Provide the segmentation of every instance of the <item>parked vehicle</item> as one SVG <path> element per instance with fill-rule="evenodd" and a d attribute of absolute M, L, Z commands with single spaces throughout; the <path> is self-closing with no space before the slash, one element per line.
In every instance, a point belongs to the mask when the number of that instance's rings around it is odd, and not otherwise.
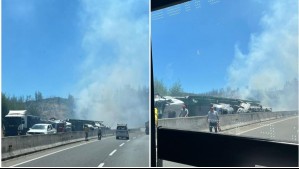
<path fill-rule="evenodd" d="M 66 132 L 66 122 L 61 120 L 49 120 L 49 123 L 53 125 L 52 126 L 58 131 L 56 132 Z"/>
<path fill-rule="evenodd" d="M 32 126 L 27 133 L 27 135 L 42 134 L 53 134 L 57 133 L 57 130 L 50 124 L 36 124 Z"/>
<path fill-rule="evenodd" d="M 7 114 L 4 119 L 5 135 L 6 136 L 25 135 L 29 128 L 35 124 L 40 123 L 40 117 L 31 115 L 30 116 L 27 112 L 27 110 L 10 110 L 8 114 Z"/>
<path fill-rule="evenodd" d="M 69 132 L 73 131 L 72 130 L 72 124 L 68 122 L 66 122 L 66 130 L 64 131 Z"/>

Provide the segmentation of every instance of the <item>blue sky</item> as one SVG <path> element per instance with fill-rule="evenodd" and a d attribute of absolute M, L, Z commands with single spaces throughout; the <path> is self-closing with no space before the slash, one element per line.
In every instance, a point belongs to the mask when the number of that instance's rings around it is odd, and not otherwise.
<path fill-rule="evenodd" d="M 62 97 L 67 98 L 70 93 L 76 98 L 75 118 L 86 119 L 96 119 L 103 120 L 107 125 L 112 126 L 118 123 L 127 123 L 130 127 L 143 126 L 149 118 L 148 99 L 136 91 L 144 91 L 149 88 L 149 0 L 71 0 L 2 0 L 2 91 L 10 96 L 24 96 L 31 95 L 33 100 L 35 91 L 40 91 L 45 98 L 52 97 Z"/>
<path fill-rule="evenodd" d="M 65 0 L 57 1 L 48 1 L 28 0 L 24 1 L 16 0 L 3 0 L 2 3 L 2 91 L 9 95 L 21 96 L 34 95 L 35 91 L 39 91 L 43 93 L 45 97 L 56 96 L 66 97 L 70 94 L 72 94 L 73 86 L 78 79 L 78 67 L 84 55 L 81 45 L 81 41 L 83 34 L 80 22 L 79 14 L 80 8 L 78 1 L 69 2 Z"/>
<path fill-rule="evenodd" d="M 143 78 L 131 85 L 148 86 L 148 28 L 146 33 L 146 38 L 139 38 L 145 41 L 146 45 L 146 50 L 142 47 L 146 56 L 141 59 L 136 59 L 136 55 L 132 56 L 127 62 L 135 62 L 139 61 L 140 65 L 136 63 L 123 63 L 119 53 L 123 52 L 121 48 L 117 47 L 117 37 L 107 37 L 103 36 L 98 32 L 106 31 L 105 23 L 110 16 L 102 17 L 98 11 L 104 11 L 103 8 L 108 6 L 112 3 L 108 1 L 99 2 L 95 1 L 71 0 L 71 4 L 69 0 L 3 0 L 2 3 L 2 91 L 10 96 L 24 96 L 31 95 L 33 98 L 35 91 L 40 91 L 46 97 L 58 96 L 61 97 L 66 97 L 70 94 L 80 97 L 80 92 L 96 81 L 95 79 L 107 78 L 104 71 L 102 75 L 98 72 L 105 67 L 111 67 L 107 71 L 113 72 L 117 64 L 132 64 L 134 68 L 138 69 Z M 148 5 L 146 1 L 128 1 L 127 6 L 136 5 L 131 11 L 124 11 L 123 16 L 118 19 L 127 18 L 131 21 L 138 20 L 138 16 L 148 17 Z M 114 35 L 119 37 L 119 43 L 123 43 L 123 41 L 130 36 L 126 36 L 127 32 L 110 29 L 111 33 L 106 35 Z M 116 0 L 115 4 L 121 4 Z M 113 11 L 109 15 L 114 16 Z M 127 23 L 122 23 L 124 27 Z M 148 24 L 144 24 L 147 28 Z"/>
<path fill-rule="evenodd" d="M 280 89 L 287 80 L 291 80 L 298 77 L 298 20 L 298 1 L 294 0 L 279 1 L 259 0 L 194 0 L 190 2 L 161 10 L 152 13 L 152 29 L 154 76 L 158 79 L 163 81 L 168 88 L 179 80 L 185 91 L 199 93 L 227 87 L 239 88 L 246 87 L 252 89 Z M 282 49 L 281 41 L 286 46 Z M 270 63 L 265 63 L 270 59 Z"/>

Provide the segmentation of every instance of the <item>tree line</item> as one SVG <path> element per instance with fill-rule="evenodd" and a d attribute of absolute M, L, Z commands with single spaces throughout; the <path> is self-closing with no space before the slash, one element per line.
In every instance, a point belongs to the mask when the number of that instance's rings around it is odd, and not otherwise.
<path fill-rule="evenodd" d="M 34 95 L 34 99 L 31 95 L 25 96 L 27 97 L 22 96 L 16 97 L 18 96 L 10 96 L 2 92 L 2 103 L 1 112 L 2 119 L 8 114 L 10 110 L 27 110 L 29 114 L 33 115 L 40 116 L 43 114 L 43 108 L 41 105 L 45 102 L 50 99 L 55 100 L 56 103 L 61 104 L 66 104 L 71 110 L 71 112 L 74 108 L 75 104 L 75 100 L 73 96 L 69 95 L 67 99 L 65 99 L 58 97 L 48 98 L 44 98 L 41 92 L 40 91 L 36 91 Z M 65 100 L 67 101 L 62 101 Z"/>
<path fill-rule="evenodd" d="M 250 98 L 241 98 L 241 93 L 242 91 L 238 88 L 233 88 L 229 87 L 217 89 L 213 89 L 207 92 L 199 93 L 191 93 L 185 92 L 181 85 L 180 81 L 175 82 L 172 86 L 168 89 L 162 80 L 155 78 L 154 81 L 154 93 L 163 96 L 182 96 L 195 95 L 212 96 L 229 98 L 240 99 L 249 99 L 258 100 L 262 99 L 261 93 L 262 94 L 266 94 L 270 98 L 276 97 L 280 97 L 282 93 L 298 93 L 298 79 L 296 78 L 290 81 L 286 81 L 284 87 L 281 89 L 268 89 L 263 91 L 257 90 L 252 89 L 251 92 Z"/>
<path fill-rule="evenodd" d="M 154 93 L 163 96 L 169 95 L 170 96 L 184 96 L 185 94 L 185 93 L 180 82 L 180 81 L 175 82 L 169 89 L 167 88 L 163 81 L 156 78 L 154 80 Z"/>

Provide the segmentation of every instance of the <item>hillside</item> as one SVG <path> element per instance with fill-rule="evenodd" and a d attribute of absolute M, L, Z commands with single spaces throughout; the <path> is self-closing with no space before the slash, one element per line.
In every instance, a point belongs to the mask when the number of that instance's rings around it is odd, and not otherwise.
<path fill-rule="evenodd" d="M 35 115 L 41 116 L 42 119 L 47 119 L 52 118 L 61 119 L 72 118 L 73 116 L 74 103 L 72 99 L 68 99 L 57 97 L 52 97 L 54 98 L 40 99 L 42 100 L 33 101 L 29 101 L 25 102 L 25 107 L 28 111 L 30 114 Z"/>

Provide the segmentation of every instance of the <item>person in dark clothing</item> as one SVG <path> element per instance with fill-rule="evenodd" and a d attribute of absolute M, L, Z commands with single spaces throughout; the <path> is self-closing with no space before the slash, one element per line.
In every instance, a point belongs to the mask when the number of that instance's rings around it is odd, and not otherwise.
<path fill-rule="evenodd" d="M 89 127 L 86 125 L 84 125 L 85 137 L 85 141 L 88 141 L 88 137 Z"/>
<path fill-rule="evenodd" d="M 102 134 L 101 128 L 99 126 L 98 128 L 98 140 L 101 140 Z"/>

